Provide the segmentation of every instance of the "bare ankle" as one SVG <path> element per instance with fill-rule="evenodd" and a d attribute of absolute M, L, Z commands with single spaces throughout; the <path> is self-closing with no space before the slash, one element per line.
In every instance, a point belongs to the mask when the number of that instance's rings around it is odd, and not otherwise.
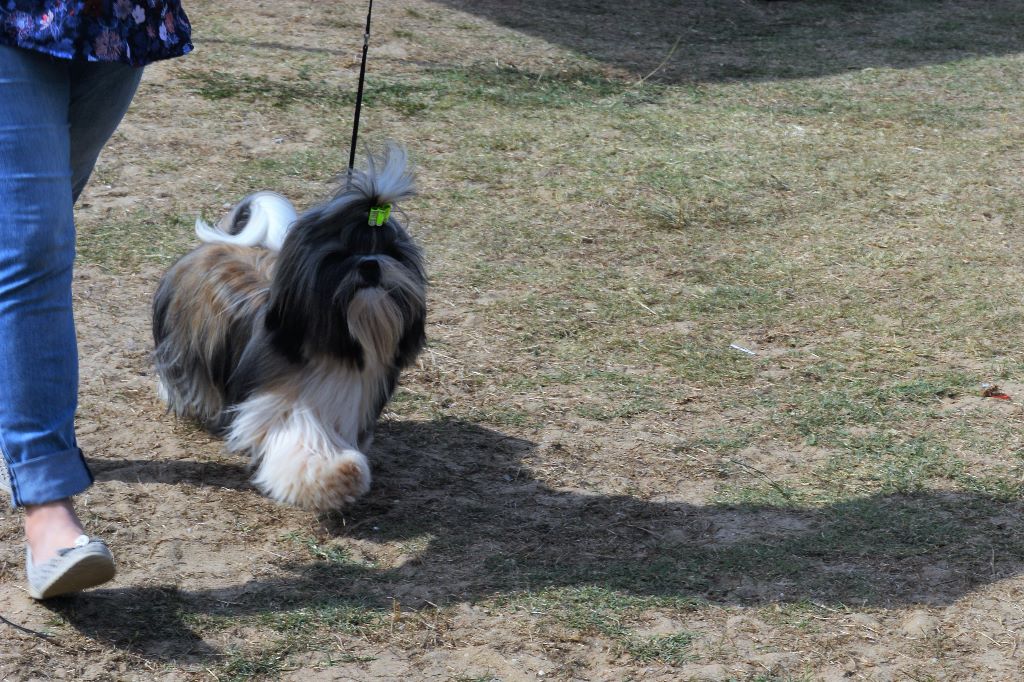
<path fill-rule="evenodd" d="M 69 498 L 38 505 L 25 505 L 25 528 L 26 540 L 36 561 L 44 561 L 54 556 L 59 549 L 71 546 L 76 538 L 83 533 L 83 527 Z"/>

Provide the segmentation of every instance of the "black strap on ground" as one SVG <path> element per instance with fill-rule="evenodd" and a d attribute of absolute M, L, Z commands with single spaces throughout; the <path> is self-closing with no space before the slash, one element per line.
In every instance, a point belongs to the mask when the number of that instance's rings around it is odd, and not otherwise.
<path fill-rule="evenodd" d="M 372 10 L 373 1 L 370 0 L 368 10 L 364 35 L 361 64 L 356 98 L 353 128 L 350 151 L 349 167 L 348 168 L 350 178 L 355 164 L 356 148 L 362 101 L 365 77 Z"/>

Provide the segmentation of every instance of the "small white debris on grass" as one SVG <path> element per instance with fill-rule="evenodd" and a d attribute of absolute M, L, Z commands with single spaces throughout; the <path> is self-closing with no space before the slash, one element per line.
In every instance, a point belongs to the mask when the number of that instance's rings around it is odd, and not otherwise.
<path fill-rule="evenodd" d="M 729 348 L 739 351 L 748 355 L 753 356 L 757 355 L 756 352 L 741 346 L 737 344 L 730 344 Z"/>

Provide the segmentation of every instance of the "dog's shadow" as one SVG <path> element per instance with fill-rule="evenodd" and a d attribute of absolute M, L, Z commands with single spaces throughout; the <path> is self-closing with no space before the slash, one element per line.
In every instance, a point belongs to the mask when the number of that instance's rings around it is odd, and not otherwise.
<path fill-rule="evenodd" d="M 235 617 L 335 604 L 390 610 L 393 598 L 405 605 L 443 604 L 546 589 L 596 586 L 635 595 L 662 595 L 715 603 L 751 605 L 809 600 L 834 605 L 949 604 L 977 585 L 1020 573 L 1024 566 L 1021 504 L 972 493 L 925 493 L 911 496 L 878 494 L 813 510 L 767 506 L 705 506 L 557 490 L 534 478 L 522 463 L 535 445 L 464 421 L 383 423 L 372 456 L 377 481 L 368 496 L 345 516 L 323 519 L 327 533 L 366 541 L 399 542 L 409 549 L 398 566 L 383 568 L 341 558 L 283 566 L 288 574 L 215 591 L 128 588 L 87 592 L 54 607 L 84 632 L 155 658 L 202 659 L 211 652 L 187 625 L 190 613 Z M 142 629 L 108 614 L 137 613 L 152 625 Z M 234 486 L 245 486 L 245 469 L 239 466 Z M 193 473 L 195 463 L 166 464 Z"/>

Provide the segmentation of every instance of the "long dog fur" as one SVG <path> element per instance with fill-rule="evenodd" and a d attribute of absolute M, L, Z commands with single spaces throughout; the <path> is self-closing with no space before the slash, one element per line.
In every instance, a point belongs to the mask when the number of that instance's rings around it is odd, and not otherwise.
<path fill-rule="evenodd" d="M 154 357 L 163 395 L 173 413 L 197 420 L 212 432 L 225 436 L 229 450 L 250 453 L 256 487 L 275 500 L 309 509 L 328 510 L 349 503 L 368 489 L 371 475 L 364 451 L 370 445 L 376 420 L 395 389 L 400 371 L 411 364 L 425 344 L 426 282 L 421 253 L 394 213 L 382 227 L 367 225 L 370 207 L 395 203 L 412 195 L 413 187 L 404 152 L 392 146 L 381 164 L 372 160 L 369 169 L 355 172 L 332 199 L 303 213 L 286 232 L 278 254 L 272 240 L 245 246 L 213 227 L 205 238 L 209 240 L 181 258 L 167 271 L 155 295 L 153 309 Z M 259 229 L 269 236 L 282 231 L 271 225 Z M 220 225 L 237 223 L 230 213 Z"/>

